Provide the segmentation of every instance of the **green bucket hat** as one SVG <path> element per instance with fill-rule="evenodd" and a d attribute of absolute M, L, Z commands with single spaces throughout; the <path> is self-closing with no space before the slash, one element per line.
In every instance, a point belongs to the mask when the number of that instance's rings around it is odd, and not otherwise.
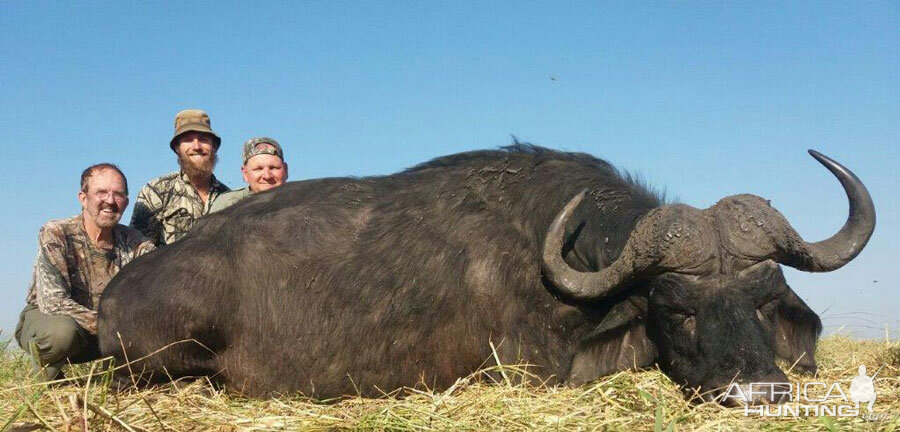
<path fill-rule="evenodd" d="M 221 142 L 220 137 L 212 130 L 209 116 L 205 111 L 197 109 L 186 109 L 177 113 L 175 119 L 175 131 L 173 137 L 170 142 L 170 148 L 175 152 L 178 138 L 183 134 L 189 132 L 198 132 L 210 135 L 213 139 L 213 145 L 217 151 Z"/>

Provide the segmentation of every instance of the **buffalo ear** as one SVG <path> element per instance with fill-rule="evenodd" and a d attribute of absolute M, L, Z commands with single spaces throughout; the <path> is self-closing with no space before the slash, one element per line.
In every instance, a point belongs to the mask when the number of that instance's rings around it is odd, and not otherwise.
<path fill-rule="evenodd" d="M 642 296 L 632 296 L 614 306 L 592 332 L 581 341 L 572 359 L 567 383 L 571 385 L 581 385 L 599 377 L 619 371 L 641 368 L 651 365 L 657 357 L 656 347 L 648 337 L 646 331 L 647 299 Z"/>
<path fill-rule="evenodd" d="M 775 321 L 775 347 L 777 356 L 792 364 L 796 364 L 795 369 L 803 373 L 815 374 L 817 367 L 814 355 L 818 337 L 822 329 L 821 320 L 790 287 L 787 294 L 780 301 L 776 310 Z"/>

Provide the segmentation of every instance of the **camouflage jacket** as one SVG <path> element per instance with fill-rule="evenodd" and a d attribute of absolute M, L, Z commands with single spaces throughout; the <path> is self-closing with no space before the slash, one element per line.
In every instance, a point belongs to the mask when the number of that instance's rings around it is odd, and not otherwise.
<path fill-rule="evenodd" d="M 113 228 L 113 248 L 107 251 L 94 245 L 83 228 L 83 216 L 79 215 L 71 218 L 50 221 L 41 228 L 38 239 L 39 247 L 26 300 L 29 305 L 35 305 L 43 313 L 49 315 L 69 315 L 82 327 L 92 333 L 96 333 L 96 314 L 100 296 L 111 278 L 126 264 L 135 258 L 154 249 L 153 243 L 135 230 L 120 224 Z"/>
<path fill-rule="evenodd" d="M 131 220 L 131 227 L 137 229 L 157 245 L 164 245 L 169 244 L 181 238 L 192 226 L 195 220 L 208 213 L 211 205 L 219 195 L 230 189 L 212 176 L 209 196 L 205 206 L 196 190 L 191 184 L 187 175 L 182 172 L 176 172 L 153 179 L 140 190 Z"/>

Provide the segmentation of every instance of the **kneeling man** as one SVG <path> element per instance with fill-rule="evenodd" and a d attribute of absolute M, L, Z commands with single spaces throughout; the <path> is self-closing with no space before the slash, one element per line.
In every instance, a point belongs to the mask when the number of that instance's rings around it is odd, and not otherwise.
<path fill-rule="evenodd" d="M 128 204 L 127 180 L 119 168 L 112 164 L 102 163 L 87 168 L 81 175 L 81 189 L 77 195 L 83 209 L 81 213 L 71 218 L 47 222 L 39 232 L 39 248 L 24 309 L 21 314 L 15 335 L 20 347 L 32 353 L 35 374 L 42 380 L 57 380 L 63 364 L 89 361 L 101 357 L 97 345 L 97 312 L 100 296 L 109 281 L 125 265 L 135 258 L 154 249 L 155 245 L 138 231 L 118 223 Z"/>
<path fill-rule="evenodd" d="M 243 165 L 241 169 L 243 177 L 248 186 L 240 189 L 223 193 L 211 206 L 210 213 L 216 212 L 230 206 L 251 194 L 274 188 L 284 184 L 288 176 L 288 165 L 284 160 L 282 148 L 276 140 L 266 137 L 252 138 L 245 142 L 243 148 Z"/>

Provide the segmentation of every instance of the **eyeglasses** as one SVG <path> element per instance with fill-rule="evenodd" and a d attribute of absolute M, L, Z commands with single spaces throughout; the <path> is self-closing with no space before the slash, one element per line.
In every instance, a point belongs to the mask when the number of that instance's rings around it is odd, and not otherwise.
<path fill-rule="evenodd" d="M 114 191 L 97 191 L 92 194 L 96 197 L 101 200 L 105 200 L 111 197 L 116 201 L 123 201 L 128 199 L 127 194 L 122 192 Z"/>

